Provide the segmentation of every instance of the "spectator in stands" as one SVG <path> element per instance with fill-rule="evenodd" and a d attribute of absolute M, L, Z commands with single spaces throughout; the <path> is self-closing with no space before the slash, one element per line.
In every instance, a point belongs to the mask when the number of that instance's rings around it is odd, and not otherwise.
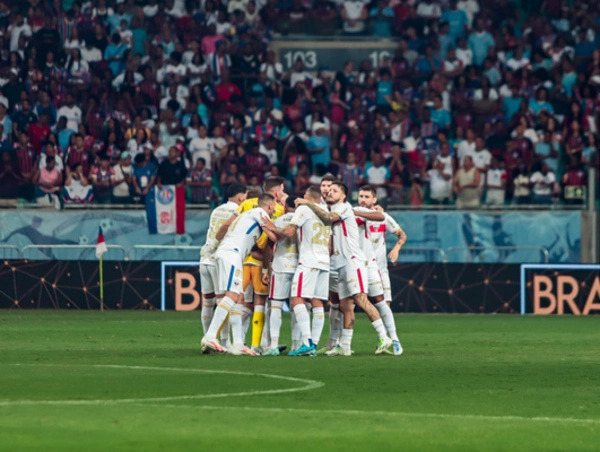
<path fill-rule="evenodd" d="M 112 202 L 115 204 L 127 204 L 131 202 L 132 173 L 133 169 L 131 165 L 132 158 L 130 152 L 124 152 L 120 154 L 119 161 L 112 167 L 114 174 L 114 179 L 112 191 Z"/>
<path fill-rule="evenodd" d="M 65 203 L 65 204 L 72 203 L 88 203 L 92 201 L 94 197 L 94 192 L 93 187 L 83 173 L 83 167 L 81 164 L 77 164 L 72 167 L 66 167 L 66 175 L 64 187 L 62 191 L 62 197 Z"/>
<path fill-rule="evenodd" d="M 94 201 L 99 204 L 109 204 L 111 201 L 111 188 L 114 184 L 115 178 L 114 172 L 110 165 L 110 158 L 105 154 L 99 155 L 99 165 L 94 166 L 91 172 L 90 177 L 94 190 Z"/>
<path fill-rule="evenodd" d="M 161 190 L 163 185 L 168 185 L 183 186 L 187 177 L 187 172 L 185 164 L 180 152 L 175 145 L 169 149 L 168 159 L 165 159 L 159 166 L 157 174 L 156 183 L 157 187 Z"/>
<path fill-rule="evenodd" d="M 0 199 L 16 199 L 19 192 L 19 185 L 23 182 L 23 178 L 20 173 L 17 165 L 13 158 L 12 154 L 5 150 L 2 154 L 2 160 L 0 163 Z"/>
<path fill-rule="evenodd" d="M 378 152 L 373 152 L 371 155 L 371 162 L 367 163 L 364 173 L 365 179 L 367 183 L 376 189 L 376 195 L 380 204 L 385 207 L 387 204 L 387 197 L 388 195 L 386 186 L 390 183 L 391 175 L 389 168 L 384 165 L 384 161 L 382 155 Z"/>
<path fill-rule="evenodd" d="M 587 191 L 587 174 L 579 156 L 572 156 L 569 166 L 562 178 L 563 194 L 566 203 L 571 204 L 584 204 L 586 199 Z"/>
<path fill-rule="evenodd" d="M 323 164 L 326 168 L 329 164 L 331 159 L 331 142 L 325 124 L 321 122 L 315 122 L 312 126 L 313 135 L 308 140 L 306 146 L 311 156 L 313 170 L 317 164 Z"/>
<path fill-rule="evenodd" d="M 475 209 L 479 207 L 480 203 L 480 193 L 479 189 L 481 176 L 474 164 L 473 159 L 471 155 L 466 155 L 463 160 L 463 166 L 459 168 L 454 177 L 453 186 L 453 191 L 457 195 L 456 202 L 457 209 Z"/>
<path fill-rule="evenodd" d="M 490 166 L 486 174 L 486 184 L 485 182 L 486 193 L 485 204 L 488 205 L 503 206 L 505 201 L 505 197 L 507 178 L 506 171 L 500 165 L 500 163 L 497 157 L 492 157 Z"/>
<path fill-rule="evenodd" d="M 341 12 L 341 16 L 343 20 L 343 31 L 348 34 L 360 34 L 364 32 L 366 27 L 366 21 L 368 18 L 369 14 L 365 3 L 359 0 L 348 0 L 343 2 Z"/>
<path fill-rule="evenodd" d="M 191 187 L 191 201 L 194 203 L 206 203 L 212 200 L 211 192 L 212 180 L 212 173 L 206 166 L 206 161 L 202 158 L 197 158 L 195 167 L 189 173 L 186 183 L 187 186 Z"/>
<path fill-rule="evenodd" d="M 533 204 L 552 204 L 552 195 L 556 181 L 555 174 L 550 169 L 547 163 L 542 163 L 541 170 L 533 173 L 530 179 L 530 182 L 533 187 L 533 196 L 531 200 Z"/>
<path fill-rule="evenodd" d="M 138 203 L 145 204 L 145 197 L 156 182 L 156 166 L 154 163 L 147 161 L 143 154 L 139 154 L 134 158 L 135 165 L 133 169 L 133 176 L 131 180 L 133 188 L 133 200 Z"/>
<path fill-rule="evenodd" d="M 444 143 L 441 148 L 440 155 L 436 156 L 431 169 L 425 173 L 424 181 L 429 181 L 429 196 L 434 204 L 448 204 L 452 196 L 453 162 L 452 156 L 450 155 L 448 143 Z"/>
<path fill-rule="evenodd" d="M 32 178 L 32 182 L 36 187 L 37 204 L 41 205 L 54 206 L 57 210 L 61 208 L 60 199 L 59 195 L 62 187 L 63 180 L 62 173 L 58 171 L 55 165 L 55 159 L 52 157 L 47 157 L 46 162 L 46 166 L 40 169 L 36 170 Z"/>

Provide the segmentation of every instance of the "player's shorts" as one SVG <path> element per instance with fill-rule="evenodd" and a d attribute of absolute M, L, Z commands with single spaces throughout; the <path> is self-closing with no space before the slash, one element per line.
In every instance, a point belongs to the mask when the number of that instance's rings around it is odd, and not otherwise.
<path fill-rule="evenodd" d="M 299 266 L 294 274 L 291 291 L 291 296 L 307 299 L 311 299 L 315 298 L 321 300 L 329 300 L 329 270 L 324 270 Z"/>
<path fill-rule="evenodd" d="M 368 273 L 364 262 L 356 259 L 350 259 L 345 266 L 339 269 L 338 292 L 340 300 L 351 297 L 360 293 L 367 293 L 368 289 Z"/>
<path fill-rule="evenodd" d="M 382 280 L 379 269 L 375 261 L 370 261 L 367 267 L 368 279 L 368 290 L 367 295 L 370 297 L 376 297 L 384 295 L 384 291 L 383 287 Z"/>
<path fill-rule="evenodd" d="M 268 295 L 269 289 L 262 281 L 262 267 L 251 264 L 243 264 L 243 288 L 245 291 L 249 284 L 252 284 L 253 289 L 255 294 L 262 295 Z"/>
<path fill-rule="evenodd" d="M 254 299 L 254 291 L 252 285 L 248 285 L 243 291 L 243 296 L 245 304 L 246 303 L 253 303 Z"/>
<path fill-rule="evenodd" d="M 242 291 L 243 274 L 242 263 L 242 259 L 240 254 L 234 251 L 222 251 L 217 253 L 216 257 L 217 267 L 217 281 L 216 294 L 221 295 L 228 291 L 238 294 Z"/>
<path fill-rule="evenodd" d="M 291 291 L 294 274 L 292 273 L 273 272 L 271 276 L 270 282 L 269 293 L 269 298 L 275 300 L 286 300 L 290 298 Z"/>
<path fill-rule="evenodd" d="M 334 293 L 338 293 L 338 285 L 339 275 L 338 271 L 330 270 L 329 277 L 329 291 Z"/>
<path fill-rule="evenodd" d="M 384 294 L 384 301 L 391 303 L 392 299 L 391 284 L 388 267 L 386 265 L 386 268 L 380 270 L 380 273 L 382 281 Z"/>
<path fill-rule="evenodd" d="M 201 292 L 203 295 L 215 293 L 218 281 L 217 276 L 217 269 L 216 265 L 206 265 L 200 264 L 200 278 Z"/>

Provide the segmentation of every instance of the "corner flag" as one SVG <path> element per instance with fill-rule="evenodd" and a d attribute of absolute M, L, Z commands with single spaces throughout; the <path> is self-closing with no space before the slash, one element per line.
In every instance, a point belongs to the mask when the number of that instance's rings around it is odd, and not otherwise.
<path fill-rule="evenodd" d="M 103 233 L 101 227 L 99 227 L 99 231 L 97 241 L 96 252 L 95 252 L 97 259 L 101 259 L 103 254 L 107 251 L 107 246 L 104 239 Z"/>

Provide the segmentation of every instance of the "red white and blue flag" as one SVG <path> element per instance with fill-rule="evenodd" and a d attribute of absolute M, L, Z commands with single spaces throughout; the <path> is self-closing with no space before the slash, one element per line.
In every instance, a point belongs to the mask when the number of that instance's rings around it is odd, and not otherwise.
<path fill-rule="evenodd" d="M 148 227 L 150 234 L 173 234 L 185 234 L 185 186 L 177 187 L 173 185 L 163 185 L 161 190 L 157 187 L 153 187 L 151 191 L 146 198 L 146 207 Z"/>
<path fill-rule="evenodd" d="M 95 253 L 97 258 L 100 259 L 105 252 L 107 252 L 107 245 L 106 245 L 101 227 L 99 227 L 99 231 L 97 241 L 96 251 Z"/>

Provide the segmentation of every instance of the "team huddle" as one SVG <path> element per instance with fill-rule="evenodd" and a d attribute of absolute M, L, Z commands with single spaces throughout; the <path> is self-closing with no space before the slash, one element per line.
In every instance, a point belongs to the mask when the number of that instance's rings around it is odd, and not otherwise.
<path fill-rule="evenodd" d="M 348 188 L 332 176 L 324 176 L 320 186 L 310 186 L 302 199 L 284 194 L 284 179 L 270 176 L 264 183 L 264 193 L 247 193 L 245 185 L 233 183 L 227 189 L 228 202 L 212 211 L 206 243 L 201 250 L 200 273 L 202 298 L 202 322 L 204 333 L 201 344 L 204 354 L 212 351 L 237 355 L 279 355 L 286 347 L 279 344 L 282 321 L 282 309 L 289 300 L 292 326 L 292 346 L 288 356 L 314 356 L 322 353 L 329 356 L 350 356 L 354 324 L 354 306 L 358 306 L 367 314 L 379 338 L 374 354 L 388 353 L 401 356 L 403 350 L 397 335 L 395 321 L 389 305 L 392 299 L 387 259 L 395 263 L 407 236 L 393 218 L 377 206 L 376 190 L 369 184 L 360 188 L 358 200 L 360 207 L 353 208 L 346 200 Z M 322 348 L 318 348 L 325 322 L 324 305 L 329 302 L 330 338 Z M 386 247 L 387 232 L 397 235 L 398 240 L 388 255 Z M 251 346 L 246 345 L 245 338 L 250 325 L 252 319 Z"/>

